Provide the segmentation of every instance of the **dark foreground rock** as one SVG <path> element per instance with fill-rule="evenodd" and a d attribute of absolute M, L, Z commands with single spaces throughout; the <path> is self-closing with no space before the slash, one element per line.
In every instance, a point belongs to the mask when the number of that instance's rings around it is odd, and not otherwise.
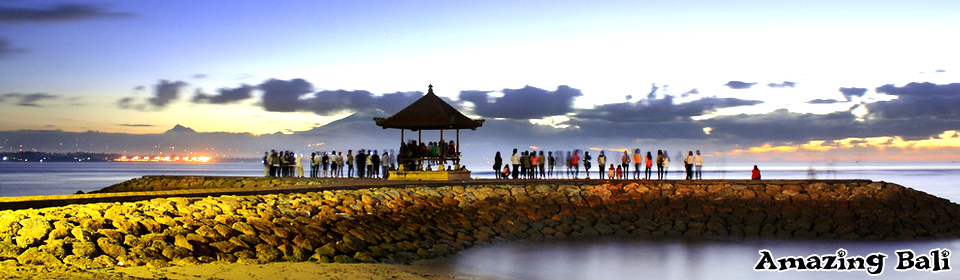
<path fill-rule="evenodd" d="M 960 237 L 960 205 L 902 186 L 883 182 L 845 181 L 648 181 L 588 182 L 577 186 L 575 181 L 517 183 L 512 185 L 476 184 L 433 187 L 420 186 L 392 187 L 305 193 L 195 198 L 173 197 L 123 203 L 98 203 L 0 212 L 0 259 L 7 263 L 92 268 L 112 266 L 120 262 L 126 265 L 160 267 L 215 262 L 257 263 L 287 261 L 402 263 L 452 254 L 466 247 L 501 240 L 530 239 L 571 236 L 618 235 L 670 236 L 716 236 L 794 238 L 899 239 Z"/>

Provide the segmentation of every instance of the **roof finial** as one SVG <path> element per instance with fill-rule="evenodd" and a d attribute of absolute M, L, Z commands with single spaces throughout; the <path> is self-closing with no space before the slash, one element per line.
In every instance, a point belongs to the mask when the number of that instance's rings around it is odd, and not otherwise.
<path fill-rule="evenodd" d="M 428 87 L 428 93 L 426 94 L 434 94 L 432 88 L 433 87 L 432 84 L 432 82 Z"/>

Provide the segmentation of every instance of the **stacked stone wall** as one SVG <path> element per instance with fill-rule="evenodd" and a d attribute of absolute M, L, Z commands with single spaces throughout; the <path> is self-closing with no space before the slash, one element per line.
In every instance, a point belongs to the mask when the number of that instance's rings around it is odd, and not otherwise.
<path fill-rule="evenodd" d="M 321 185 L 333 182 L 327 179 L 302 178 L 250 177 L 229 177 L 195 176 L 165 176 L 145 176 L 126 181 L 104 188 L 92 193 L 135 192 L 177 190 L 206 189 L 241 188 L 260 188 L 297 185 Z"/>
<path fill-rule="evenodd" d="M 22 264 L 67 265 L 84 268 L 114 266 L 119 260 L 128 265 L 169 266 L 219 261 L 249 263 L 290 261 L 407 263 L 414 260 L 448 255 L 474 245 L 506 240 L 605 235 L 678 236 L 883 239 L 946 238 L 960 237 L 960 205 L 896 184 L 865 181 L 633 181 L 575 185 L 560 181 L 554 184 L 539 182 L 508 185 L 478 184 L 434 187 L 417 186 L 328 191 L 307 193 L 195 198 L 172 197 L 125 203 L 100 203 L 0 212 L 0 260 Z"/>

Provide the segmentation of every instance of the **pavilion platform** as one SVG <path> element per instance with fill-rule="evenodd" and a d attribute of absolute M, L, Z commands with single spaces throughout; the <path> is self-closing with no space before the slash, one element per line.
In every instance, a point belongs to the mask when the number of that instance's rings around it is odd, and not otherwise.
<path fill-rule="evenodd" d="M 442 171 L 389 171 L 390 174 L 388 180 L 422 181 L 436 181 L 457 180 L 459 181 L 471 179 L 471 172 L 466 170 L 444 170 Z"/>

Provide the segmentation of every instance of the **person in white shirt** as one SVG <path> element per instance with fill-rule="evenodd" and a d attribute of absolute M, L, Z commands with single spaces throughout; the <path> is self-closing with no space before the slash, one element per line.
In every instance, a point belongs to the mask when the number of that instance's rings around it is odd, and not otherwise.
<path fill-rule="evenodd" d="M 695 178 L 698 179 L 703 179 L 702 176 L 703 158 L 699 150 L 696 150 L 696 154 L 694 158 L 695 170 Z"/>

